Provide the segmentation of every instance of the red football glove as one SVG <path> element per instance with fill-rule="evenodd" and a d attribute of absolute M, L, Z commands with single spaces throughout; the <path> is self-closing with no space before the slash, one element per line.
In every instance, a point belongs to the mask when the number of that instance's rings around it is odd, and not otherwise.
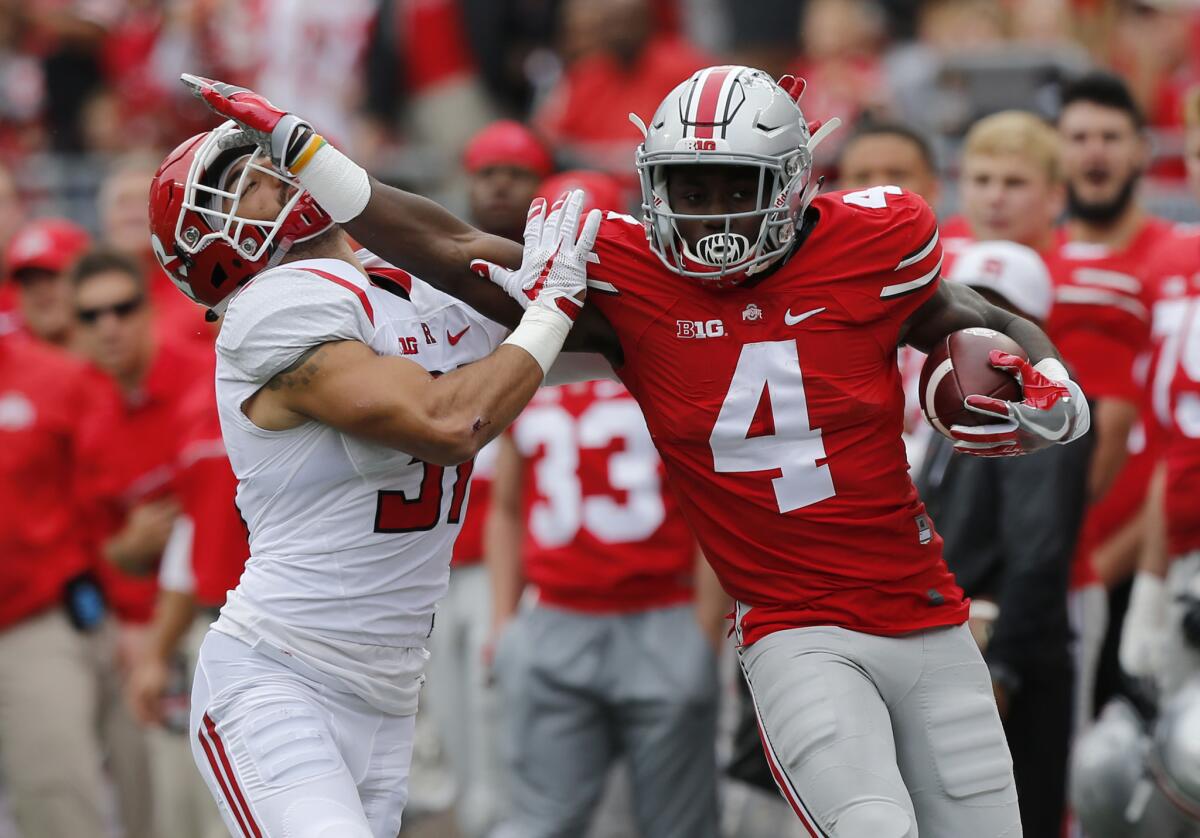
<path fill-rule="evenodd" d="M 1018 403 L 977 395 L 966 396 L 965 407 L 973 412 L 997 420 L 993 423 L 977 426 L 955 425 L 950 428 L 956 450 L 977 456 L 1012 456 L 1039 450 L 1053 444 L 1069 442 L 1084 434 L 1090 426 L 1090 413 L 1081 389 L 1068 377 L 1058 360 L 1045 359 L 1036 367 L 1023 358 L 992 349 L 988 358 L 992 365 L 1015 376 L 1022 386 L 1024 400 Z"/>
<path fill-rule="evenodd" d="M 309 123 L 297 116 L 278 109 L 264 97 L 245 88 L 185 73 L 181 75 L 181 81 L 214 112 L 237 123 L 251 141 L 258 145 L 270 158 L 272 163 L 281 170 L 287 170 L 303 152 L 311 139 L 317 136 Z"/>

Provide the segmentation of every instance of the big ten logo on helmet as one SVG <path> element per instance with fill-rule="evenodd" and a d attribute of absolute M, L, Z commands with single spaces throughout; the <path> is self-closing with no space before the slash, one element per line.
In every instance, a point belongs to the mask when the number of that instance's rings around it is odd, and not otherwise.
<path fill-rule="evenodd" d="M 686 138 L 680 140 L 678 147 L 680 150 L 713 151 L 718 150 L 717 141 L 712 139 L 702 139 Z"/>
<path fill-rule="evenodd" d="M 719 338 L 726 334 L 723 322 L 718 319 L 704 321 L 677 320 L 677 338 L 692 339 Z"/>

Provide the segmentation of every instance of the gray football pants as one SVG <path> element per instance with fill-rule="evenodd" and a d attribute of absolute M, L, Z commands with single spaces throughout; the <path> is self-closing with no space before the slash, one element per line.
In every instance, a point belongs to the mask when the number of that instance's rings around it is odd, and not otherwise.
<path fill-rule="evenodd" d="M 775 632 L 741 651 L 741 665 L 751 689 L 768 758 L 778 786 L 811 835 L 841 838 L 972 838 L 1013 838 L 1022 834 L 1010 754 L 993 696 L 989 673 L 965 624 L 894 637 L 880 637 L 832 627 L 812 627 Z"/>
<path fill-rule="evenodd" d="M 521 613 L 502 633 L 495 654 L 495 668 L 507 717 L 502 746 L 511 774 L 511 834 L 527 838 L 576 838 L 584 834 L 616 757 L 625 756 L 632 786 L 634 815 L 642 838 L 716 838 L 718 831 L 715 749 L 718 681 L 715 652 L 698 627 L 691 605 L 619 615 L 591 615 L 538 605 Z"/>

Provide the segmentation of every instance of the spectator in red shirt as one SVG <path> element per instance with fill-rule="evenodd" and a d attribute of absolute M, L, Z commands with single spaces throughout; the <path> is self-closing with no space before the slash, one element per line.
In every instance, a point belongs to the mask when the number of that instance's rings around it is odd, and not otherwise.
<path fill-rule="evenodd" d="M 72 307 L 72 293 L 67 271 L 91 243 L 90 235 L 82 228 L 66 219 L 50 218 L 32 222 L 18 230 L 9 243 L 5 257 L 5 264 L 13 286 L 17 289 L 20 319 L 26 330 L 37 339 L 67 350 L 75 350 L 75 322 Z"/>
<path fill-rule="evenodd" d="M 631 111 L 648 121 L 665 95 L 699 69 L 713 63 L 710 58 L 679 37 L 652 32 L 650 7 L 646 0 L 614 0 L 602 4 L 586 0 L 567 0 L 563 8 L 563 51 L 569 66 L 534 118 L 535 127 L 546 136 L 560 156 L 585 168 L 599 168 L 629 180 L 635 149 L 641 138 L 627 117 Z"/>
<path fill-rule="evenodd" d="M 152 310 L 139 266 L 114 251 L 96 251 L 82 257 L 72 272 L 76 313 L 81 332 L 80 346 L 93 365 L 99 392 L 98 403 L 84 422 L 82 457 L 83 476 L 81 489 L 89 505 L 95 528 L 91 534 L 102 557 L 101 575 L 117 616 L 126 624 L 142 626 L 150 619 L 156 586 L 153 576 L 179 507 L 171 489 L 180 451 L 181 407 L 196 387 L 204 384 L 211 374 L 211 360 L 181 344 L 154 338 Z"/>
<path fill-rule="evenodd" d="M 502 120 L 493 123 L 479 133 L 468 143 L 463 156 L 463 166 L 468 176 L 469 215 L 472 221 L 480 230 L 521 242 L 529 205 L 541 182 L 553 170 L 553 160 L 543 144 L 531 130 L 517 121 Z"/>
<path fill-rule="evenodd" d="M 59 350 L 21 333 L 0 334 L 0 554 L 0 735 L 0 766 L 13 816 L 22 835 L 104 838 L 109 835 L 109 793 L 104 768 L 106 758 L 116 778 L 121 820 L 128 838 L 151 838 L 149 773 L 133 721 L 120 698 L 114 630 L 95 584 L 86 574 L 90 561 L 70 489 L 77 465 L 80 417 L 89 411 L 87 376 L 82 365 Z"/>

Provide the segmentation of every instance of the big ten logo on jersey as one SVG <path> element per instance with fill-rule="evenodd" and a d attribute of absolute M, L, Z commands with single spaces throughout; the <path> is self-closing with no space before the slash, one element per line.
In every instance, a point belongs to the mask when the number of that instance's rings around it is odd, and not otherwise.
<path fill-rule="evenodd" d="M 706 320 L 708 321 L 677 320 L 677 330 L 676 337 L 683 339 L 695 339 L 718 338 L 725 336 L 726 332 L 723 322 L 718 319 Z"/>
<path fill-rule="evenodd" d="M 403 355 L 412 355 L 419 352 L 419 345 L 416 336 L 405 336 L 397 338 L 400 350 Z"/>

